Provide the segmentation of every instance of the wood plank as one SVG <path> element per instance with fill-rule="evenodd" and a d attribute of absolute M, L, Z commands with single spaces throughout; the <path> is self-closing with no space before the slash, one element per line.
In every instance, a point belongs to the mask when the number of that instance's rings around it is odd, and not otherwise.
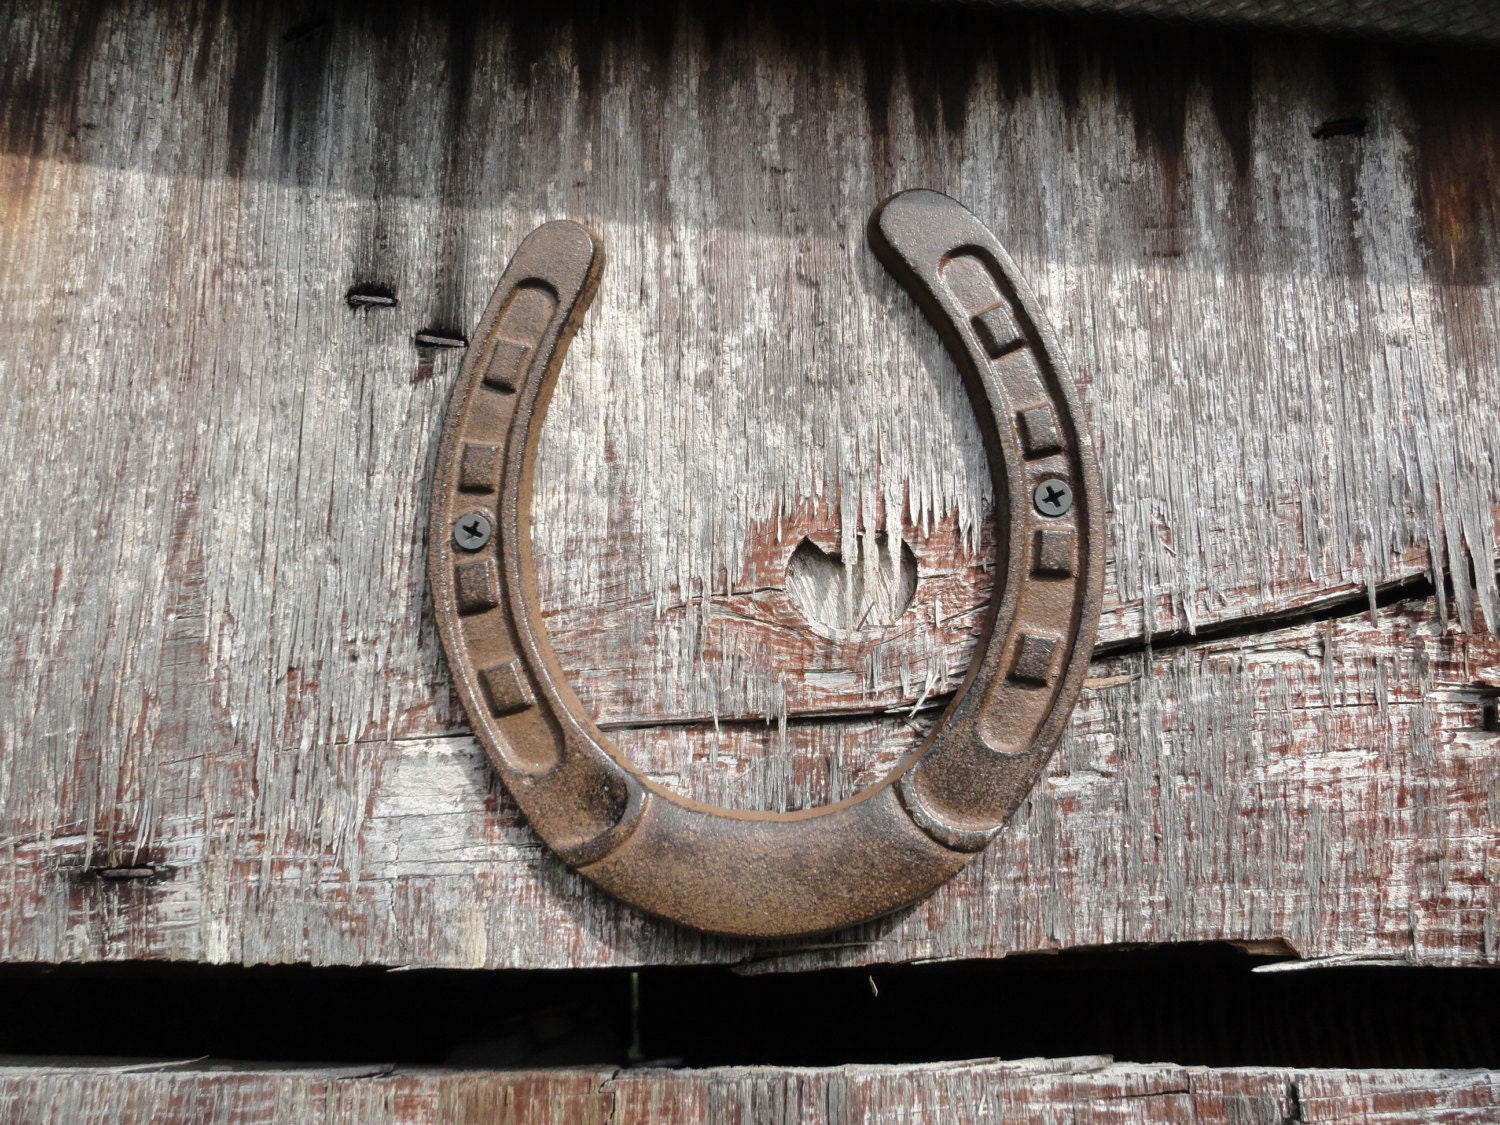
<path fill-rule="evenodd" d="M 1500 640 L 1440 626 L 1429 605 L 1263 634 L 1099 660 L 1057 758 L 995 845 L 925 903 L 900 915 L 828 938 L 783 944 L 716 940 L 637 916 L 565 869 L 527 829 L 470 736 L 374 741 L 339 748 L 358 762 L 358 790 L 308 805 L 293 772 L 257 794 L 266 807 L 282 810 L 272 837 L 253 832 L 254 810 L 208 822 L 192 807 L 166 819 L 146 858 L 162 867 L 153 880 L 109 881 L 87 876 L 91 841 L 52 831 L 40 776 L 31 791 L 30 819 L 13 818 L 0 961 L 101 958 L 520 967 L 740 962 L 761 970 L 1002 955 L 1100 945 L 1220 940 L 1297 953 L 1307 960 L 1459 965 L 1500 962 L 1500 827 L 1494 810 L 1500 770 L 1492 708 L 1500 690 Z M 826 785 L 843 753 L 884 735 L 872 722 L 844 741 L 790 727 L 786 792 Z M 679 731 L 644 730 L 630 746 L 669 785 L 693 749 Z M 721 728 L 719 742 L 747 762 L 778 743 L 777 728 L 734 723 Z"/>
<path fill-rule="evenodd" d="M 311 1067 L 292 1069 L 227 1067 L 206 1069 L 195 1063 L 158 1064 L 121 1062 L 114 1065 L 0 1066 L 0 1121 L 10 1125 L 59 1125 L 81 1121 L 197 1125 L 269 1125 L 273 1122 L 350 1121 L 377 1123 L 469 1122 L 514 1125 L 549 1122 L 606 1125 L 611 1100 L 600 1088 L 611 1077 L 609 1069 L 479 1073 L 423 1071 L 399 1072 L 388 1066 Z"/>
<path fill-rule="evenodd" d="M 284 1121 L 357 1120 L 371 1125 L 481 1122 L 511 1125 L 534 1122 L 679 1121 L 724 1123 L 827 1123 L 1004 1120 L 1111 1123 L 1115 1125 L 1237 1125 L 1249 1121 L 1385 1125 L 1420 1120 L 1431 1125 L 1469 1125 L 1492 1120 L 1500 1106 L 1500 1077 L 1490 1071 L 1226 1069 L 1116 1063 L 1103 1056 L 1056 1060 L 984 1061 L 902 1066 L 664 1070 L 441 1071 L 386 1068 L 206 1068 L 200 1064 L 148 1065 L 0 1066 L 0 1123 L 34 1125 L 90 1120 L 161 1125 L 243 1125 Z"/>
<path fill-rule="evenodd" d="M 1112 552 L 1103 636 L 1117 644 L 1328 602 L 1426 573 L 1449 578 L 1458 629 L 1495 628 L 1500 305 L 1494 238 L 1500 119 L 1475 60 L 1377 46 L 1357 51 L 973 14 L 875 27 L 677 13 L 652 22 L 404 12 L 323 24 L 277 4 L 260 13 L 121 0 L 8 8 L 0 84 L 0 294 L 11 332 L 0 358 L 0 446 L 12 454 L 0 493 L 0 957 L 58 959 L 132 956 L 453 964 L 594 964 L 749 955 L 620 914 L 540 854 L 473 754 L 435 642 L 423 580 L 426 475 L 457 353 L 412 348 L 417 330 L 472 326 L 511 248 L 541 219 L 567 213 L 602 232 L 611 264 L 549 420 L 540 476 L 537 549 L 556 640 L 583 695 L 613 724 L 729 722 L 738 734 L 688 745 L 677 726 L 622 736 L 689 791 L 747 807 L 796 806 L 838 797 L 910 742 L 910 726 L 884 715 L 958 682 L 987 579 L 979 563 L 990 500 L 974 421 L 941 346 L 861 244 L 864 215 L 885 192 L 922 183 L 959 196 L 999 232 L 1038 291 L 1076 368 L 1106 476 Z M 1277 685 L 1274 660 L 1220 646 L 1139 661 L 1165 678 L 1087 700 L 1067 749 L 1129 764 L 1077 798 L 1090 827 L 1079 854 L 1118 866 L 1137 897 L 1072 890 L 1070 856 L 1037 820 L 934 903 L 861 939 L 853 956 L 967 955 L 1111 940 L 1285 939 L 1309 955 L 1494 960 L 1493 808 L 1473 703 L 1427 694 L 1472 690 L 1444 661 L 1494 662 L 1487 643 L 1418 613 L 1343 643 L 1338 659 L 1413 690 L 1399 705 L 1347 702 L 1349 731 Z M 798 628 L 785 561 L 805 535 L 852 556 L 858 532 L 906 537 L 922 564 L 909 617 L 851 640 Z M 1189 720 L 1192 769 L 1180 787 L 1157 762 L 1178 744 L 1108 700 Z M 771 746 L 742 720 L 794 727 L 825 711 L 847 711 L 839 740 L 810 728 Z M 149 886 L 106 887 L 79 872 L 145 864 L 171 870 Z M 371 282 L 391 286 L 400 305 L 352 313 L 344 295 Z M 1263 834 L 1249 856 L 1220 851 L 1203 824 Z M 1365 132 L 1312 138 L 1316 124 L 1358 111 Z M 1269 814 L 1252 798 L 1254 779 L 1302 805 Z M 1252 752 L 1268 739 L 1287 760 L 1278 775 Z M 1346 786 L 1371 821 L 1342 812 Z"/>

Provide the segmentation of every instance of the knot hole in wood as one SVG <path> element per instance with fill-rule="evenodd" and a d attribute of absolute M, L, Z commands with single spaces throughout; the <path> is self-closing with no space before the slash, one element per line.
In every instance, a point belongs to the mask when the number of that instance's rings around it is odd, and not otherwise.
<path fill-rule="evenodd" d="M 917 563 L 913 551 L 905 541 L 881 531 L 871 536 L 857 535 L 855 558 L 845 558 L 836 548 L 826 549 L 806 536 L 790 556 L 786 577 L 786 589 L 796 605 L 814 628 L 842 635 L 895 625 L 912 604 L 917 588 Z"/>

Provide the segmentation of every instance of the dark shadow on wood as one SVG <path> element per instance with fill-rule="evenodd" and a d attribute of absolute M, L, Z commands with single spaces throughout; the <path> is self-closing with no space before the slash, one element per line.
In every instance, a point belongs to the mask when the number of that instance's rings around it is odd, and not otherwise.
<path fill-rule="evenodd" d="M 632 1052 L 632 973 L 627 970 L 501 972 L 288 966 L 251 968 L 157 964 L 10 966 L 1 970 L 0 1054 L 230 1059 L 304 1063 L 352 1062 L 514 1067 L 653 1062 L 685 1066 L 746 1065 L 810 1066 L 1105 1054 L 1124 1061 L 1230 1066 L 1369 1067 L 1500 1067 L 1500 970 L 1352 966 L 1257 973 L 1278 961 L 1223 945 L 1190 945 L 776 975 L 744 975 L 725 968 L 661 968 L 640 970 L 636 985 L 639 1052 Z"/>

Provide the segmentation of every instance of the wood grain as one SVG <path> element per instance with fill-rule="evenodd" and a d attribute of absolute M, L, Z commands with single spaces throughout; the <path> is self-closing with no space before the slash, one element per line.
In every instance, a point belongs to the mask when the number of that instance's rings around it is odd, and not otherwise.
<path fill-rule="evenodd" d="M 223 1125 L 320 1120 L 357 1120 L 371 1125 L 578 1123 L 665 1121 L 769 1125 L 970 1121 L 1198 1125 L 1285 1122 L 1390 1125 L 1421 1120 L 1429 1125 L 1480 1125 L 1500 1112 L 1500 1080 L 1485 1071 L 1226 1069 L 1116 1063 L 1104 1056 L 1054 1060 L 986 1061 L 908 1066 L 853 1066 L 825 1069 L 732 1068 L 688 1071 L 656 1070 L 453 1071 L 347 1067 L 283 1070 L 174 1064 L 0 1066 L 0 1124 L 41 1125 L 87 1120 L 160 1125 Z"/>
<path fill-rule="evenodd" d="M 1500 643 L 1439 625 L 1432 609 L 1394 607 L 1372 621 L 1354 618 L 1098 661 L 1058 756 L 995 846 L 918 908 L 834 937 L 794 943 L 724 942 L 650 920 L 620 906 L 568 871 L 530 834 L 469 735 L 360 742 L 342 750 L 359 758 L 364 788 L 352 815 L 329 802 L 308 806 L 293 785 L 259 794 L 269 807 L 285 809 L 276 838 L 238 837 L 192 813 L 167 820 L 147 857 L 162 868 L 156 879 L 119 882 L 90 877 L 91 840 L 49 831 L 45 772 L 14 773 L 35 799 L 12 822 L 0 960 L 104 958 L 516 967 L 564 967 L 725 961 L 764 971 L 934 958 L 969 958 L 1100 945 L 1222 940 L 1298 954 L 1310 963 L 1493 964 L 1500 958 L 1499 756 L 1491 709 L 1500 691 Z M 700 749 L 675 729 L 634 731 L 627 749 L 667 774 Z M 774 725 L 723 725 L 719 742 L 747 762 L 773 756 L 780 736 Z M 861 719 L 840 746 L 876 755 L 890 728 Z M 787 726 L 793 747 L 828 745 L 827 728 Z"/>
<path fill-rule="evenodd" d="M 862 245 L 863 218 L 887 191 L 929 185 L 960 197 L 1000 234 L 1035 287 L 1075 365 L 1106 478 L 1112 542 L 1104 638 L 1125 647 L 1337 602 L 1429 574 L 1438 602 L 1378 617 L 1106 660 L 1049 780 L 1001 845 L 933 903 L 853 937 L 848 959 L 960 956 L 1126 940 L 1280 940 L 1307 955 L 1466 963 L 1496 959 L 1496 760 L 1478 714 L 1494 683 L 1500 305 L 1495 238 L 1500 121 L 1475 58 L 964 14 L 845 21 L 831 15 L 521 17 L 438 8 L 331 13 L 123 1 L 6 7 L 0 94 L 0 291 L 10 333 L 0 357 L 0 684 L 0 957 L 551 965 L 742 959 L 758 954 L 628 917 L 542 854 L 476 757 L 438 652 L 423 583 L 426 481 L 457 352 L 413 348 L 416 331 L 472 326 L 512 247 L 541 219 L 568 214 L 602 233 L 611 261 L 549 417 L 539 479 L 537 551 L 555 641 L 583 697 L 663 781 L 732 806 L 794 808 L 838 798 L 879 772 L 963 674 L 986 584 L 983 530 L 992 505 L 974 420 L 937 338 Z M 884 531 L 908 541 L 919 564 L 914 606 L 893 625 L 849 632 L 810 622 L 787 590 L 786 561 L 805 536 L 853 559 L 857 534 Z M 400 305 L 353 313 L 343 296 L 363 284 L 389 285 Z M 91 872 L 141 864 L 161 869 L 151 882 L 101 883 Z M 1357 111 L 1364 133 L 1313 139 L 1315 125 Z"/>

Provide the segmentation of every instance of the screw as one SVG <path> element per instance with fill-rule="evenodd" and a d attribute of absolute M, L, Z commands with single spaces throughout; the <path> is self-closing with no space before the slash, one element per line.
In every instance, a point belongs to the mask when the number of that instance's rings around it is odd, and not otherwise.
<path fill-rule="evenodd" d="M 1040 514 L 1050 517 L 1058 517 L 1069 511 L 1073 503 L 1073 494 L 1071 488 L 1067 482 L 1058 478 L 1046 478 L 1038 483 L 1033 494 L 1033 501 L 1036 509 Z"/>
<path fill-rule="evenodd" d="M 484 547 L 490 540 L 492 533 L 492 523 L 486 515 L 480 512 L 468 512 L 455 522 L 453 534 L 454 543 L 460 548 L 469 551 L 476 551 Z"/>

